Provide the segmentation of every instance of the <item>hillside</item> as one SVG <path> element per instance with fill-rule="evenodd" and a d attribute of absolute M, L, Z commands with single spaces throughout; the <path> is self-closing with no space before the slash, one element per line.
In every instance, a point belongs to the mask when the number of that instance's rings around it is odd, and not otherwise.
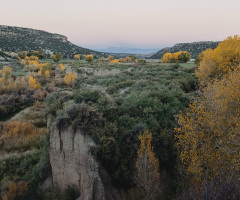
<path fill-rule="evenodd" d="M 174 53 L 180 51 L 188 51 L 191 55 L 192 58 L 196 58 L 198 54 L 205 50 L 209 48 L 214 49 L 216 48 L 219 43 L 219 42 L 208 41 L 206 42 L 202 42 L 184 43 L 179 43 L 175 45 L 172 47 L 167 47 L 162 49 L 150 57 L 152 59 L 161 59 L 164 54 L 169 52 L 170 53 Z"/>
<path fill-rule="evenodd" d="M 76 54 L 92 54 L 96 57 L 106 56 L 106 54 L 80 47 L 69 42 L 67 37 L 62 35 L 50 33 L 45 31 L 27 28 L 0 25 L 0 51 L 14 52 L 39 50 L 43 51 L 48 55 L 52 53 L 61 53 L 64 58 L 72 58 Z"/>

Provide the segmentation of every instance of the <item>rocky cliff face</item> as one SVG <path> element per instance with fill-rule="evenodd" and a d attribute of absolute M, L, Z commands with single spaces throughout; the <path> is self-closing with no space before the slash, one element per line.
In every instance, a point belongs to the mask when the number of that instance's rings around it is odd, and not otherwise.
<path fill-rule="evenodd" d="M 80 195 L 79 200 L 90 200 L 88 199 L 96 200 L 119 199 L 116 191 L 111 184 L 110 178 L 102 167 L 92 154 L 91 155 L 90 149 L 95 146 L 95 144 L 89 135 L 85 134 L 83 131 L 79 130 L 74 131 L 70 126 L 59 129 L 55 122 L 49 127 L 50 135 L 50 148 L 49 152 L 50 156 L 50 161 L 52 169 L 52 176 L 54 185 L 58 185 L 61 189 L 65 189 L 69 185 L 73 186 L 78 191 Z"/>

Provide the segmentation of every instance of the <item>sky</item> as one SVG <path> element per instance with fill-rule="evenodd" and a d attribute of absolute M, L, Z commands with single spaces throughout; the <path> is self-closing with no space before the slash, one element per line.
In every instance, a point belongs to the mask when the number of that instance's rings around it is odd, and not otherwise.
<path fill-rule="evenodd" d="M 161 48 L 167 46 L 171 46 L 177 43 L 201 41 L 220 41 L 231 35 L 240 35 L 240 0 L 83 0 L 19 0 L 1 0 L 0 15 L 0 25 L 5 25 L 32 28 L 60 34 L 67 36 L 70 41 L 80 46 L 90 48 L 105 48 L 109 46 L 145 48 Z"/>

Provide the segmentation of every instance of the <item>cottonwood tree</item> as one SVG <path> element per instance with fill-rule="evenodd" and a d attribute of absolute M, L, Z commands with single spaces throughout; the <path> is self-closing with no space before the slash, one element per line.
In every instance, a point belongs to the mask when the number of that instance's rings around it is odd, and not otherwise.
<path fill-rule="evenodd" d="M 175 53 L 171 54 L 173 53 L 168 53 L 164 54 L 162 59 L 162 63 L 185 63 L 190 60 L 191 56 L 189 52 L 185 51 L 180 51 Z"/>
<path fill-rule="evenodd" d="M 74 55 L 74 59 L 79 60 L 80 60 L 80 54 L 76 54 L 78 55 Z"/>
<path fill-rule="evenodd" d="M 163 63 L 172 63 L 174 59 L 172 54 L 170 53 L 166 53 L 163 55 L 162 62 Z"/>
<path fill-rule="evenodd" d="M 160 186 L 159 188 L 160 181 L 159 166 L 159 162 L 154 153 L 151 144 L 152 139 L 152 135 L 148 132 L 144 132 L 143 134 L 139 136 L 139 139 L 141 143 L 140 147 L 138 151 L 138 156 L 136 162 L 136 169 L 135 180 L 137 184 L 143 191 L 145 195 L 145 199 L 148 200 L 155 200 L 160 193 Z"/>
<path fill-rule="evenodd" d="M 202 185 L 206 181 L 212 180 L 217 177 L 219 178 L 223 178 L 231 173 L 235 173 L 239 178 L 240 160 L 240 97 L 240 69 L 236 69 L 224 75 L 221 79 L 217 79 L 213 82 L 211 82 L 203 89 L 203 93 L 190 105 L 186 112 L 181 114 L 178 122 L 180 126 L 177 130 L 177 134 L 176 138 L 178 142 L 178 147 L 180 151 L 180 160 L 185 167 L 187 176 L 190 180 L 189 182 L 198 186 Z"/>
<path fill-rule="evenodd" d="M 35 90 L 40 89 L 41 89 L 41 84 L 38 82 L 36 82 L 36 79 L 31 76 L 29 76 L 29 87 Z"/>
<path fill-rule="evenodd" d="M 66 68 L 63 64 L 59 64 L 58 67 L 59 67 L 61 72 L 63 72 Z"/>
<path fill-rule="evenodd" d="M 196 71 L 196 75 L 202 85 L 206 85 L 209 81 L 215 78 L 221 78 L 226 72 L 227 74 L 229 70 L 232 70 L 239 66 L 240 62 L 240 38 L 237 34 L 233 37 L 229 37 L 219 44 L 216 49 L 212 50 L 213 49 L 207 49 L 207 50 L 203 52 L 203 57 Z"/>
<path fill-rule="evenodd" d="M 65 83 L 69 86 L 72 85 L 76 77 L 72 72 L 69 72 L 64 78 Z"/>
<path fill-rule="evenodd" d="M 93 61 L 93 57 L 94 59 L 93 55 L 86 55 L 85 60 L 89 62 Z"/>
<path fill-rule="evenodd" d="M 116 58 L 113 56 L 108 56 L 107 60 L 110 62 Z"/>

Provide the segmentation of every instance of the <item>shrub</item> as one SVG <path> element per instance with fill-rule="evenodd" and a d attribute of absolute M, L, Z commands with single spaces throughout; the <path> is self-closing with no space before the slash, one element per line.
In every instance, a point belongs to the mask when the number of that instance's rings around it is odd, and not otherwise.
<path fill-rule="evenodd" d="M 26 150 L 36 145 L 40 137 L 46 134 L 46 129 L 44 128 L 37 129 L 32 123 L 26 122 L 20 122 L 14 121 L 16 122 L 11 122 L 4 124 L 3 125 L 2 136 L 1 134 L 0 141 L 0 149 L 11 151 L 9 150 L 22 149 Z"/>
<path fill-rule="evenodd" d="M 93 55 L 86 55 L 85 60 L 89 62 L 93 61 Z"/>
<path fill-rule="evenodd" d="M 61 60 L 62 59 L 62 55 L 58 53 L 59 54 L 55 54 L 51 55 L 51 60 L 52 58 L 54 62 L 57 62 Z"/>

